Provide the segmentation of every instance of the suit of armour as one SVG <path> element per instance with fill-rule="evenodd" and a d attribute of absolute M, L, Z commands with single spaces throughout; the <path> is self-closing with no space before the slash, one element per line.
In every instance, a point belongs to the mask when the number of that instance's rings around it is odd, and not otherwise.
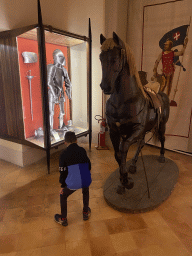
<path fill-rule="evenodd" d="M 54 110 L 55 104 L 59 104 L 60 108 L 59 123 L 60 129 L 64 126 L 63 117 L 65 115 L 64 106 L 65 99 L 63 85 L 65 81 L 66 93 L 69 99 L 71 99 L 71 84 L 67 71 L 64 67 L 65 63 L 65 58 L 63 54 L 60 50 L 55 50 L 53 54 L 54 58 L 54 64 L 49 64 L 47 68 L 48 79 L 48 83 L 49 91 L 48 89 L 49 103 L 49 107 L 50 127 L 51 132 L 53 129 L 53 124 Z"/>

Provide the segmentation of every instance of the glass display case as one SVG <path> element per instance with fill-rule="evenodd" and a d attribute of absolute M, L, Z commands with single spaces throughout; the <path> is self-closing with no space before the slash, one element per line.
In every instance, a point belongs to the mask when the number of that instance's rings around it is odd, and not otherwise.
<path fill-rule="evenodd" d="M 74 131 L 77 136 L 89 130 L 88 104 L 87 95 L 88 88 L 87 73 L 87 55 L 88 41 L 71 37 L 47 30 L 45 30 L 45 42 L 48 84 L 49 113 L 50 129 L 50 137 L 51 145 L 57 144 L 64 140 L 65 131 Z M 22 34 L 17 37 L 18 60 L 20 73 L 20 83 L 22 99 L 22 103 L 24 127 L 24 134 L 26 140 L 39 146 L 44 148 L 43 114 L 42 98 L 38 50 L 37 33 L 37 29 L 35 28 Z M 64 65 L 57 63 L 57 57 L 55 56 L 57 52 L 63 53 L 64 59 Z M 69 96 L 67 90 L 70 90 Z"/>
<path fill-rule="evenodd" d="M 0 138 L 9 140 L 30 146 L 45 149 L 48 153 L 52 147 L 57 147 L 64 143 L 64 136 L 67 131 L 74 131 L 77 137 L 85 136 L 89 135 L 89 144 L 91 148 L 92 125 L 91 122 L 92 117 L 91 100 L 91 37 L 90 20 L 89 22 L 89 37 L 82 36 L 57 29 L 50 26 L 44 26 L 40 23 L 26 27 L 8 31 L 0 32 L 0 48 L 1 56 L 0 63 L 1 67 L 0 82 L 0 109 L 1 113 L 0 122 Z"/>

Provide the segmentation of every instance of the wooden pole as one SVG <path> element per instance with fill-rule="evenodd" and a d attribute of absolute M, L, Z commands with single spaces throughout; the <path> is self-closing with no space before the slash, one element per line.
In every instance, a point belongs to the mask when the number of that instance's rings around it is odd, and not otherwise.
<path fill-rule="evenodd" d="M 91 151 L 92 134 L 92 38 L 91 25 L 91 21 L 89 17 L 89 150 Z"/>
<path fill-rule="evenodd" d="M 42 21 L 42 16 L 41 11 L 40 0 L 38 0 L 38 42 L 40 65 L 40 74 L 42 89 L 43 107 L 43 111 L 44 123 L 43 121 L 44 129 L 44 146 L 46 150 L 48 174 L 50 174 L 50 150 L 51 146 L 50 139 L 50 131 L 49 112 L 48 92 L 47 83 L 47 72 L 46 55 L 45 42 L 45 38 L 44 27 Z"/>

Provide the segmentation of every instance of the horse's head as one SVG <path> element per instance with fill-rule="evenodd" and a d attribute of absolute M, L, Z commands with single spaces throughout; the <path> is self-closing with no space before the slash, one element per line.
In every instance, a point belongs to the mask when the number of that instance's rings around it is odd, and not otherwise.
<path fill-rule="evenodd" d="M 122 71 L 124 63 L 125 63 L 125 49 L 124 44 L 120 38 L 119 38 L 115 32 L 113 32 L 113 38 L 107 39 L 101 34 L 100 36 L 101 50 L 100 59 L 102 67 L 102 80 L 100 86 L 102 90 L 103 90 L 105 94 L 110 94 L 114 93 L 116 82 L 120 72 Z"/>

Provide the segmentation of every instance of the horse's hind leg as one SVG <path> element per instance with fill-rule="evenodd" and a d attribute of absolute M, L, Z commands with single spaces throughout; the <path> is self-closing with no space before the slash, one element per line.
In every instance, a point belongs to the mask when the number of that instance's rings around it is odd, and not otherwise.
<path fill-rule="evenodd" d="M 120 145 L 121 158 L 120 175 L 120 181 L 123 187 L 129 189 L 133 188 L 134 184 L 133 180 L 131 179 L 133 178 L 128 177 L 128 174 L 126 166 L 126 161 L 127 153 L 130 145 L 131 144 L 125 141 L 122 141 Z M 118 191 L 117 192 L 118 194 Z"/>
<path fill-rule="evenodd" d="M 119 150 L 120 142 L 120 134 L 116 131 L 112 129 L 109 130 L 110 137 L 115 153 L 115 158 L 119 165 L 120 167 L 121 163 L 121 155 Z"/>
<path fill-rule="evenodd" d="M 145 144 L 144 138 L 140 140 L 139 139 L 137 150 L 134 157 L 133 158 L 131 162 L 131 165 L 129 167 L 129 173 L 130 173 L 134 174 L 136 171 L 136 163 L 138 159 L 139 154 L 141 150 Z"/>
<path fill-rule="evenodd" d="M 164 163 L 165 161 L 164 152 L 165 154 L 164 142 L 165 144 L 165 125 L 164 123 L 160 123 L 158 133 L 159 139 L 161 143 L 161 147 L 160 152 L 159 161 L 160 163 Z"/>

